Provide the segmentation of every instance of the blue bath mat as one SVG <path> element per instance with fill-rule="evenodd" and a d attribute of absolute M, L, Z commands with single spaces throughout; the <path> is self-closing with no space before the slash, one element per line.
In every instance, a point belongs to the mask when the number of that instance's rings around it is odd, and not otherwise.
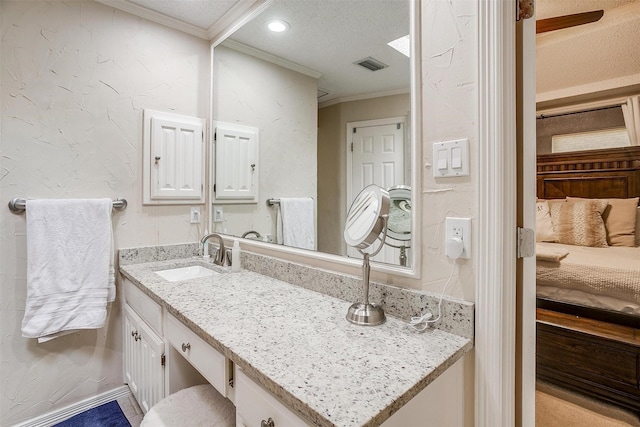
<path fill-rule="evenodd" d="M 54 427 L 131 427 L 131 425 L 126 418 L 120 407 L 116 401 L 112 401 L 95 408 L 90 409 L 60 423 L 55 425 Z"/>

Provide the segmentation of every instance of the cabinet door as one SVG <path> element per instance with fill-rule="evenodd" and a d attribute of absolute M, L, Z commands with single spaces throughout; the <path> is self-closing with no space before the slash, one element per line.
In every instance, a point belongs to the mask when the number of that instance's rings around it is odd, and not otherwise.
<path fill-rule="evenodd" d="M 124 322 L 125 326 L 124 337 L 124 361 L 125 381 L 129 386 L 133 395 L 137 398 L 139 394 L 139 387 L 137 381 L 139 377 L 138 371 L 138 360 L 137 343 L 136 338 L 138 334 L 138 330 L 141 319 L 128 305 L 125 305 L 125 311 Z"/>
<path fill-rule="evenodd" d="M 215 135 L 215 198 L 217 202 L 230 201 L 236 203 L 257 203 L 258 195 L 258 128 L 221 123 L 217 123 Z"/>
<path fill-rule="evenodd" d="M 164 395 L 164 368 L 162 358 L 164 347 L 164 343 L 162 339 L 156 335 L 146 323 L 142 322 L 139 328 L 140 340 L 138 341 L 140 362 L 138 383 L 139 387 L 139 396 L 138 401 L 141 407 L 146 412 L 154 405 L 161 400 Z"/>
<path fill-rule="evenodd" d="M 164 397 L 164 369 L 163 360 L 164 342 L 137 314 L 129 305 L 125 303 L 124 367 L 125 379 L 138 403 L 145 413 L 156 403 Z"/>
<path fill-rule="evenodd" d="M 144 149 L 144 204 L 157 204 L 204 203 L 204 157 L 205 147 L 204 140 L 205 121 L 198 118 L 149 110 L 145 110 L 144 124 L 145 128 Z"/>

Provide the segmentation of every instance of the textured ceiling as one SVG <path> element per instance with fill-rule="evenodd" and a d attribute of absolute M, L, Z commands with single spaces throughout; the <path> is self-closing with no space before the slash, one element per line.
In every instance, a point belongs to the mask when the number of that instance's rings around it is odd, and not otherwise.
<path fill-rule="evenodd" d="M 320 72 L 319 87 L 330 93 L 319 100 L 324 102 L 336 97 L 345 97 L 381 91 L 408 91 L 410 84 L 409 59 L 386 44 L 409 33 L 409 13 L 408 2 L 401 0 L 302 1 L 298 0 L 277 0 L 272 6 L 232 35 L 231 39 Z M 368 57 L 372 57 L 390 67 L 373 72 L 353 63 Z M 271 19 L 280 19 L 290 23 L 291 29 L 284 33 L 273 33 L 267 30 L 266 25 Z"/>
<path fill-rule="evenodd" d="M 556 98 L 576 96 L 615 89 L 625 85 L 632 86 L 640 83 L 640 16 L 640 1 L 618 0 L 597 1 L 591 0 L 579 0 L 574 3 L 587 3 L 586 9 L 593 10 L 604 6 L 605 13 L 600 21 L 570 28 L 537 35 L 536 52 L 536 88 L 539 102 Z"/>

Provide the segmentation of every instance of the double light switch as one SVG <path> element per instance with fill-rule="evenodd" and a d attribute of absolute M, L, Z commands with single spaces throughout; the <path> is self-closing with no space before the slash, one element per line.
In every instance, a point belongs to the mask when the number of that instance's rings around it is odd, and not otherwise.
<path fill-rule="evenodd" d="M 446 177 L 469 176 L 469 170 L 468 139 L 455 140 L 436 143 L 433 144 L 433 173 L 434 177 Z"/>

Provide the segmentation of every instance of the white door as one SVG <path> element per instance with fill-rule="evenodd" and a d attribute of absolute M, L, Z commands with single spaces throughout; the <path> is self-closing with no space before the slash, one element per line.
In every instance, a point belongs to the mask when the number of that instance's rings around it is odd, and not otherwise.
<path fill-rule="evenodd" d="M 215 189 L 214 196 L 216 202 L 251 203 L 257 203 L 258 195 L 258 150 L 259 128 L 223 123 L 216 123 L 215 140 Z"/>
<path fill-rule="evenodd" d="M 204 130 L 206 126 L 206 121 L 200 118 L 144 109 L 143 157 L 143 204 L 187 204 L 204 203 L 204 174 L 205 145 Z"/>
<path fill-rule="evenodd" d="M 519 172 L 517 194 L 517 202 L 520 214 L 518 220 L 518 226 L 535 230 L 536 172 L 536 64 L 535 19 L 532 18 L 519 22 L 517 30 L 522 32 L 516 43 L 516 50 L 521 52 L 516 71 L 522 83 L 517 109 L 519 116 L 517 136 L 519 146 L 517 165 Z M 536 342 L 536 261 L 535 256 L 522 259 L 522 266 L 518 268 L 516 277 L 517 289 L 517 338 L 517 353 L 521 359 L 515 363 L 519 368 L 515 375 L 521 390 L 516 390 L 516 420 L 521 420 L 521 427 L 531 427 L 535 426 Z"/>
<path fill-rule="evenodd" d="M 203 191 L 203 183 L 201 166 L 203 155 L 203 128 L 201 123 L 188 123 L 154 118 L 152 120 L 152 160 L 154 164 L 152 171 L 153 178 L 151 191 L 153 199 L 161 198 L 192 199 L 199 200 Z"/>
<path fill-rule="evenodd" d="M 393 118 L 381 120 L 348 123 L 348 129 L 350 140 L 350 173 L 348 173 L 348 207 L 362 189 L 369 185 L 374 184 L 387 190 L 396 185 L 409 185 L 405 181 L 405 151 L 404 118 Z M 371 260 L 399 265 L 400 249 L 386 246 Z M 362 258 L 357 250 L 348 247 L 347 256 Z"/>

